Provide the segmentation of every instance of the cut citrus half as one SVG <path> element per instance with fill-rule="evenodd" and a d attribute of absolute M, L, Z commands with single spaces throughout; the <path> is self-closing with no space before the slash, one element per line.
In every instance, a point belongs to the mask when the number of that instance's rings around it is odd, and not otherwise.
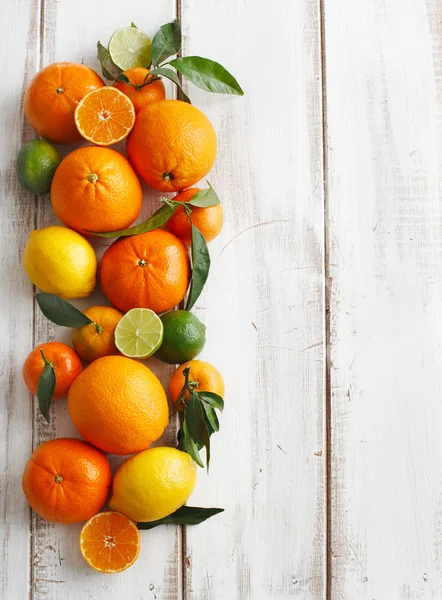
<path fill-rule="evenodd" d="M 87 564 L 97 571 L 105 573 L 117 573 L 125 570 L 133 564 L 139 556 L 140 548 L 140 533 L 135 523 L 127 517 L 117 512 L 102 512 L 89 519 L 82 528 L 80 535 L 80 551 Z"/>
<path fill-rule="evenodd" d="M 135 111 L 132 101 L 124 94 L 114 87 L 106 86 L 88 93 L 78 104 L 75 110 L 75 124 L 83 138 L 99 146 L 108 146 L 125 139 L 132 129 L 135 122 Z"/>
<path fill-rule="evenodd" d="M 160 348 L 163 338 L 163 324 L 161 320 L 154 311 L 144 308 L 135 308 L 128 311 L 119 322 L 115 331 L 115 344 L 119 351 L 127 357 L 144 359 L 151 356 Z"/>
<path fill-rule="evenodd" d="M 110 40 L 108 48 L 112 62 L 118 67 L 124 71 L 134 67 L 141 67 L 150 68 L 151 62 L 151 40 L 148 35 L 135 26 L 131 26 L 115 31 Z"/>

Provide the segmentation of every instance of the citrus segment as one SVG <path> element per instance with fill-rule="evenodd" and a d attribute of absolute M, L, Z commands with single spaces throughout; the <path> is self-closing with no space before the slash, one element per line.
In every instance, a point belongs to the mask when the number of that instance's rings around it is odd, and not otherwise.
<path fill-rule="evenodd" d="M 154 354 L 161 344 L 163 336 L 163 324 L 159 317 L 150 309 L 136 308 L 129 311 L 120 321 L 115 331 L 115 343 L 117 348 L 126 356 L 132 358 L 146 358 Z"/>
<path fill-rule="evenodd" d="M 118 67 L 124 71 L 134 67 L 149 67 L 151 63 L 151 39 L 144 32 L 137 28 L 132 26 L 115 31 L 110 40 L 108 48 L 112 62 Z"/>

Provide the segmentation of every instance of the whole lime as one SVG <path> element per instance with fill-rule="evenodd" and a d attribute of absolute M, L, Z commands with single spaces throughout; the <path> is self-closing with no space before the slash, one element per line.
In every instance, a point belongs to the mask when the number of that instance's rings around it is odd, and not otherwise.
<path fill-rule="evenodd" d="M 201 352 L 205 344 L 205 333 L 206 327 L 196 316 L 189 312 L 184 310 L 177 310 L 166 313 L 160 317 L 164 327 L 163 340 L 159 350 L 155 353 L 155 357 L 166 363 L 173 364 L 180 364 L 193 359 Z"/>
<path fill-rule="evenodd" d="M 23 187 L 37 195 L 49 193 L 53 176 L 62 159 L 61 155 L 55 147 L 45 140 L 35 139 L 21 147 L 17 157 L 17 176 L 20 183 Z"/>

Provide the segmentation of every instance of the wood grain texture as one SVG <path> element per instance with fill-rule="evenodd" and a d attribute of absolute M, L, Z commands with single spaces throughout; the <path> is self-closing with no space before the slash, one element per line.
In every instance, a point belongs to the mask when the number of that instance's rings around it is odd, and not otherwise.
<path fill-rule="evenodd" d="M 331 330 L 332 438 L 331 514 L 332 518 L 332 600 L 440 599 L 442 586 L 441 557 L 442 521 L 441 395 L 442 331 L 440 274 L 442 269 L 441 137 L 442 109 L 441 64 L 442 12 L 438 1 L 397 0 L 345 3 L 329 0 L 325 1 L 330 234 L 330 263 L 332 282 Z"/>
<path fill-rule="evenodd" d="M 207 326 L 208 341 L 201 357 L 218 366 L 226 381 L 226 407 L 221 419 L 221 431 L 213 437 L 211 471 L 207 477 L 200 468 L 192 504 L 224 507 L 227 511 L 201 526 L 186 528 L 185 596 L 186 600 L 260 600 L 296 598 L 321 600 L 325 595 L 323 383 L 324 358 L 323 305 L 323 220 L 319 10 L 317 1 L 279 2 L 270 11 L 268 1 L 182 0 L 182 24 L 185 41 L 183 54 L 209 56 L 231 70 L 245 90 L 244 98 L 215 96 L 187 86 L 192 101 L 208 115 L 218 132 L 218 159 L 208 178 L 223 202 L 226 219 L 222 235 L 210 245 L 213 266 L 206 289 L 194 311 Z"/>

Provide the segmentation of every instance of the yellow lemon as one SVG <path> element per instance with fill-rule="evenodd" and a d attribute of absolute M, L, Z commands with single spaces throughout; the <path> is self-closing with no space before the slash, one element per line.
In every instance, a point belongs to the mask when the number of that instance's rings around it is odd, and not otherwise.
<path fill-rule="evenodd" d="M 97 260 L 94 250 L 88 241 L 78 233 L 67 228 L 59 226 L 50 226 L 43 229 L 31 232 L 24 251 L 23 261 L 25 270 L 32 283 L 45 292 L 55 294 L 64 298 L 80 298 L 88 296 L 94 289 L 96 282 Z"/>
<path fill-rule="evenodd" d="M 112 509 L 124 514 L 134 521 L 149 522 L 164 518 L 178 509 L 188 500 L 194 488 L 196 480 L 196 468 L 194 462 L 188 454 L 177 449 L 168 447 L 156 447 L 136 454 L 123 463 L 115 474 L 113 482 L 113 495 L 109 504 Z"/>

